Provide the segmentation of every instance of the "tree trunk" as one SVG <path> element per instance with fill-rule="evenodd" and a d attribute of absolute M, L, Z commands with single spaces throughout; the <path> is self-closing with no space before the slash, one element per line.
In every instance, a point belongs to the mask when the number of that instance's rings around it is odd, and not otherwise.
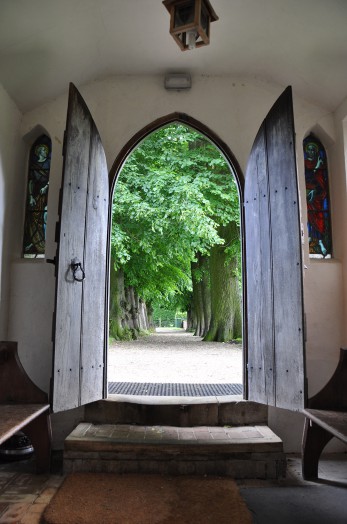
<path fill-rule="evenodd" d="M 200 253 L 196 253 L 197 261 L 191 263 L 192 280 L 193 288 L 193 304 L 192 304 L 196 322 L 194 335 L 204 337 L 209 328 L 211 317 L 211 300 L 210 287 L 209 264 L 209 258 Z"/>
<path fill-rule="evenodd" d="M 155 331 L 155 325 L 153 319 L 153 310 L 152 303 L 147 303 L 146 306 L 148 322 L 148 329 Z"/>
<path fill-rule="evenodd" d="M 195 306 L 194 301 L 194 296 L 192 292 L 192 298 L 190 310 L 190 321 L 189 326 L 190 326 L 189 330 L 195 332 L 197 325 L 197 318 Z"/>
<path fill-rule="evenodd" d="M 190 302 L 190 304 L 187 308 L 187 323 L 186 330 L 187 332 L 192 331 L 193 331 L 193 318 L 192 309 L 192 305 Z"/>
<path fill-rule="evenodd" d="M 200 275 L 199 260 L 198 260 L 191 263 L 192 284 L 193 290 L 193 297 L 192 301 L 194 316 L 195 323 L 194 328 L 195 329 L 194 336 L 203 336 L 205 328 L 205 319 L 203 309 L 203 303 L 201 281 Z"/>
<path fill-rule="evenodd" d="M 137 337 L 141 330 L 146 331 L 150 329 L 150 322 L 148 317 L 146 304 L 143 300 L 139 298 L 133 287 L 124 288 L 124 274 L 122 270 L 115 270 L 114 265 L 111 260 L 110 277 L 110 299 L 109 322 L 109 333 L 111 337 L 117 340 L 127 340 Z"/>
<path fill-rule="evenodd" d="M 140 330 L 139 317 L 139 299 L 133 287 L 129 286 L 126 290 L 127 305 L 129 313 L 129 326 L 133 333 L 133 337 L 136 339 Z"/>
<path fill-rule="evenodd" d="M 239 228 L 235 222 L 231 222 L 225 226 L 220 226 L 219 230 L 219 234 L 225 241 L 225 245 L 216 245 L 212 247 L 210 258 L 211 298 L 211 304 L 212 308 L 210 329 L 204 338 L 205 341 L 214 341 L 227 342 L 233 339 L 241 337 L 241 302 L 239 284 L 235 271 L 237 266 L 237 260 L 227 255 L 225 251 L 230 244 L 239 234 Z"/>
<path fill-rule="evenodd" d="M 196 287 L 195 270 L 197 266 L 197 262 L 191 262 L 191 266 L 192 286 L 192 290 L 191 311 L 191 328 L 194 332 L 194 336 L 196 334 L 198 325 L 197 308 L 197 292 Z"/>
<path fill-rule="evenodd" d="M 199 265 L 201 273 L 201 282 L 200 280 L 202 300 L 204 320 L 204 330 L 200 336 L 205 336 L 209 329 L 210 324 L 211 320 L 211 297 L 210 274 L 210 262 L 209 257 L 203 256 L 199 253 L 198 255 Z"/>
<path fill-rule="evenodd" d="M 110 298 L 109 321 L 109 330 L 110 336 L 118 340 L 124 339 L 124 331 L 126 314 L 124 309 L 125 301 L 124 278 L 124 274 L 122 270 L 116 270 L 113 262 L 111 258 L 110 271 Z"/>
<path fill-rule="evenodd" d="M 139 299 L 139 321 L 140 329 L 144 331 L 150 330 L 149 329 L 149 325 L 147 313 L 146 303 L 141 299 Z"/>

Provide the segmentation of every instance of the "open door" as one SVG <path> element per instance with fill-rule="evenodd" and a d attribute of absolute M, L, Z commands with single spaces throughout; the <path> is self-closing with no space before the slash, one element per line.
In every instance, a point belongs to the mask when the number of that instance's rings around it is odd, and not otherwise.
<path fill-rule="evenodd" d="M 74 85 L 70 84 L 67 120 L 64 144 L 64 166 L 59 208 L 60 220 L 57 237 L 58 244 L 56 266 L 56 297 L 52 393 L 52 404 L 54 412 L 70 409 L 105 397 L 106 349 L 107 336 L 105 323 L 107 292 L 107 246 L 109 199 L 108 173 L 105 155 L 97 128 L 84 101 Z"/>
<path fill-rule="evenodd" d="M 244 199 L 245 237 L 246 304 L 247 374 L 248 399 L 283 408 L 301 411 L 305 402 L 305 386 L 302 267 L 300 224 L 296 164 L 294 125 L 291 88 L 288 87 L 273 106 L 259 130 L 250 155 L 246 171 Z"/>

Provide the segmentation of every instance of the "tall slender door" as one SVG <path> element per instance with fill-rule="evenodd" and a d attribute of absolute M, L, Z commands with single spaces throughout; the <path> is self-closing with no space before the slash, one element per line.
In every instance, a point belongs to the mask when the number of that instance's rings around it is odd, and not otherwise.
<path fill-rule="evenodd" d="M 305 369 L 303 313 L 302 262 L 298 191 L 297 182 L 294 125 L 291 88 L 288 87 L 273 106 L 260 128 L 251 151 L 245 176 L 244 211 L 245 221 L 246 311 L 248 399 L 283 408 L 301 410 L 305 403 Z"/>
<path fill-rule="evenodd" d="M 287 88 L 275 104 L 264 121 L 254 142 L 246 173 L 244 198 L 245 240 L 246 311 L 248 399 L 281 407 L 298 410 L 305 406 L 305 391 L 302 272 L 299 213 L 291 88 Z M 71 86 L 70 91 L 66 135 L 63 180 L 60 209 L 60 228 L 57 263 L 57 278 L 53 380 L 53 410 L 58 411 L 70 409 L 101 398 L 105 395 L 106 350 L 107 244 L 109 193 L 106 160 L 99 135 L 88 108 L 75 87 Z"/>
<path fill-rule="evenodd" d="M 58 232 L 56 299 L 53 370 L 52 403 L 54 412 L 70 409 L 105 397 L 106 349 L 107 335 L 106 331 L 107 265 L 107 247 L 109 196 L 108 172 L 105 155 L 98 131 L 86 105 L 76 88 L 70 84 L 67 120 L 64 144 L 64 163 L 60 205 L 60 220 Z"/>

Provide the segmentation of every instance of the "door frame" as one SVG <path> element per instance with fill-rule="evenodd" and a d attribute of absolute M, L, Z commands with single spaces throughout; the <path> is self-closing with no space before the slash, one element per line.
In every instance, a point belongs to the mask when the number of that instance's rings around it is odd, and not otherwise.
<path fill-rule="evenodd" d="M 213 131 L 208 127 L 194 118 L 184 113 L 174 112 L 165 116 L 158 118 L 137 132 L 124 146 L 116 157 L 109 173 L 109 224 L 108 243 L 107 247 L 109 256 L 108 260 L 110 264 L 110 243 L 112 219 L 112 205 L 114 189 L 119 175 L 124 164 L 129 156 L 138 145 L 149 135 L 159 129 L 173 123 L 180 123 L 189 126 L 208 138 L 219 150 L 223 154 L 235 176 L 235 180 L 238 188 L 240 208 L 240 219 L 242 262 L 242 288 L 243 348 L 243 395 L 246 400 L 248 397 L 248 385 L 247 366 L 248 356 L 247 333 L 247 303 L 246 301 L 247 293 L 244 263 L 245 259 L 245 242 L 244 219 L 244 190 L 245 180 L 244 175 L 238 162 L 228 145 Z M 108 297 L 109 289 L 109 284 L 107 287 L 107 303 L 109 303 Z M 108 268 L 108 283 L 109 279 L 109 266 Z M 108 323 L 108 309 L 107 311 L 107 321 Z M 105 365 L 107 367 L 107 358 Z M 107 378 L 107 371 L 105 375 Z"/>

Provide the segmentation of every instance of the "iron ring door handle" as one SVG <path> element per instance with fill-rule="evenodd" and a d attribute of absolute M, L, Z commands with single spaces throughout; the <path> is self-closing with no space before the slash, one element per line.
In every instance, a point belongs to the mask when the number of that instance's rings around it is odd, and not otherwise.
<path fill-rule="evenodd" d="M 85 272 L 83 267 L 82 266 L 81 261 L 80 263 L 76 258 L 72 260 L 71 264 L 71 268 L 73 273 L 73 277 L 75 281 L 82 282 L 85 278 Z M 77 272 L 79 272 L 81 273 L 81 277 L 79 277 L 77 276 Z"/>

